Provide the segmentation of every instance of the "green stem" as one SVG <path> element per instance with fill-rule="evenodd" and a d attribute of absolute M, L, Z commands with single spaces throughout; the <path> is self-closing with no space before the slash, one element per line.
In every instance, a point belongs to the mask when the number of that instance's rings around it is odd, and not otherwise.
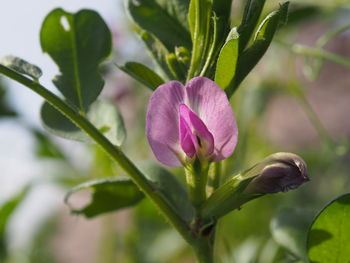
<path fill-rule="evenodd" d="M 186 81 L 187 82 L 191 79 L 199 74 L 201 69 L 203 65 L 204 59 L 206 59 L 208 51 L 208 42 L 210 26 L 210 19 L 211 15 L 212 5 L 211 1 L 205 0 L 191 0 L 189 8 L 190 24 L 190 28 L 193 47 L 192 48 L 190 65 Z M 192 29 L 191 22 L 194 23 Z"/>
<path fill-rule="evenodd" d="M 332 137 L 325 128 L 315 112 L 310 104 L 307 99 L 304 93 L 299 87 L 294 87 L 300 90 L 298 92 L 298 97 L 297 97 L 309 120 L 311 122 L 318 133 L 320 137 L 321 137 L 328 147 L 332 148 L 336 145 Z"/>
<path fill-rule="evenodd" d="M 213 181 L 212 186 L 213 184 L 213 189 L 215 190 L 220 186 L 221 182 L 221 177 L 222 169 L 221 162 L 216 162 L 212 165 L 214 165 L 213 177 Z"/>
<path fill-rule="evenodd" d="M 198 210 L 201 205 L 206 199 L 207 198 L 206 191 L 206 187 L 208 179 L 209 166 L 207 162 L 202 162 L 197 158 L 194 162 L 194 163 L 189 165 L 185 167 L 186 177 L 187 184 L 189 188 L 189 193 L 190 199 L 192 202 L 195 208 Z"/>
<path fill-rule="evenodd" d="M 216 48 L 217 36 L 217 19 L 219 18 L 213 17 L 213 39 L 207 56 L 206 57 L 206 61 L 200 74 L 200 76 L 205 76 L 206 72 L 207 71 L 209 67 L 212 62 L 214 56 L 215 46 Z"/>
<path fill-rule="evenodd" d="M 214 247 L 213 240 L 210 235 L 205 237 L 201 237 L 196 243 L 193 247 L 194 250 L 197 258 L 197 262 L 200 263 L 214 263 Z"/>
<path fill-rule="evenodd" d="M 312 47 L 304 45 L 298 44 L 296 44 L 292 45 L 283 41 L 279 39 L 274 40 L 282 46 L 290 50 L 294 53 L 299 55 L 308 56 L 331 61 L 345 66 L 350 67 L 350 60 L 349 58 L 345 58 L 341 56 L 326 51 L 320 47 Z"/>
<path fill-rule="evenodd" d="M 350 67 L 350 59 L 339 56 L 334 54 L 330 52 L 328 52 L 321 48 L 317 48 L 305 46 L 305 45 L 296 44 L 292 46 L 292 51 L 297 54 L 306 56 L 310 56 L 314 57 L 331 61 L 345 66 Z"/>
<path fill-rule="evenodd" d="M 349 23 L 337 28 L 328 32 L 322 36 L 317 40 L 316 45 L 317 47 L 321 47 L 325 46 L 328 42 L 338 35 L 350 29 L 350 23 Z"/>
<path fill-rule="evenodd" d="M 165 215 L 187 242 L 192 243 L 192 238 L 189 231 L 187 223 L 177 214 L 166 200 L 161 196 L 138 168 L 125 156 L 123 152 L 116 147 L 103 135 L 85 118 L 78 113 L 73 107 L 66 103 L 60 98 L 44 87 L 37 82 L 30 79 L 0 64 L 0 73 L 24 85 L 45 99 L 50 104 L 58 110 L 84 131 L 99 145 L 106 151 L 113 160 L 117 162 L 132 179 L 135 183 L 156 205 L 161 211 Z"/>

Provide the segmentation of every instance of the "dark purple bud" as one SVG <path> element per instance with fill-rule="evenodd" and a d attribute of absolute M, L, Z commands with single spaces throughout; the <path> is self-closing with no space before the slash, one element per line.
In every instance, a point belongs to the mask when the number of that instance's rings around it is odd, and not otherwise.
<path fill-rule="evenodd" d="M 271 193 L 286 192 L 290 190 L 294 189 L 298 187 L 309 180 L 307 173 L 307 166 L 303 159 L 297 155 L 290 153 L 277 153 L 271 155 L 265 159 L 254 168 L 250 171 L 248 173 L 254 172 L 257 176 L 247 187 L 244 192 L 250 194 L 254 193 L 259 194 L 266 194 Z"/>

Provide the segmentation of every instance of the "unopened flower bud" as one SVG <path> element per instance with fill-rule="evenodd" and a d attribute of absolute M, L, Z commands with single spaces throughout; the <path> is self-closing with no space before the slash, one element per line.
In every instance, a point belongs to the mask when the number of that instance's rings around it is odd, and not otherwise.
<path fill-rule="evenodd" d="M 204 219 L 219 218 L 224 215 L 233 210 L 238 209 L 244 204 L 254 199 L 271 193 L 284 192 L 298 187 L 309 180 L 307 173 L 307 168 L 306 164 L 302 158 L 295 154 L 281 152 L 283 153 L 276 153 L 269 156 L 249 169 L 231 178 L 213 193 L 202 206 L 201 210 L 201 214 Z"/>
<path fill-rule="evenodd" d="M 298 187 L 309 180 L 307 173 L 307 168 L 306 164 L 302 158 L 297 155 L 290 153 L 277 153 L 271 155 L 264 160 L 260 163 L 253 169 L 257 175 L 257 177 L 251 181 L 247 187 L 244 192 L 247 193 L 266 194 L 271 193 L 286 192 L 290 190 L 294 189 Z"/>

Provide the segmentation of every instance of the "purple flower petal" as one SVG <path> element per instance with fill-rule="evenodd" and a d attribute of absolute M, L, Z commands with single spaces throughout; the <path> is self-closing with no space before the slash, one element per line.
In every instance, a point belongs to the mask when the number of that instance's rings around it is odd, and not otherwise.
<path fill-rule="evenodd" d="M 210 161 L 219 161 L 229 157 L 232 153 L 236 145 L 238 132 L 236 122 L 229 102 L 223 90 L 211 80 L 203 77 L 196 77 L 190 81 L 185 88 L 180 82 L 174 81 L 169 82 L 158 87 L 152 95 L 149 103 L 146 120 L 146 131 L 148 140 L 153 151 L 156 157 L 161 163 L 171 166 L 181 166 L 187 162 L 187 157 L 192 158 L 196 156 L 194 155 L 205 157 Z"/>
<path fill-rule="evenodd" d="M 193 138 L 195 134 L 197 138 L 195 138 L 196 142 L 194 145 L 196 148 L 197 152 L 200 151 L 204 156 L 208 156 L 212 154 L 214 150 L 214 139 L 212 134 L 211 134 L 206 126 L 200 118 L 184 104 L 180 104 L 179 108 L 180 116 L 184 118 L 187 122 L 188 123 L 190 123 L 194 133 Z"/>
<path fill-rule="evenodd" d="M 214 138 L 214 151 L 213 153 L 214 157 L 213 161 L 219 161 L 228 157 L 232 154 L 237 143 L 238 130 L 235 118 L 229 102 L 225 93 L 216 83 L 209 79 L 204 77 L 196 77 L 191 80 L 186 87 L 186 95 L 185 104 L 193 110 L 204 123 L 207 128 Z"/>
<path fill-rule="evenodd" d="M 196 153 L 196 139 L 191 130 L 188 124 L 183 116 L 181 116 L 181 110 L 180 113 L 180 122 L 179 126 L 180 134 L 180 143 L 183 150 L 187 155 L 188 157 L 193 158 L 193 157 Z"/>
<path fill-rule="evenodd" d="M 183 166 L 179 159 L 185 156 L 179 156 L 183 151 L 180 146 L 179 129 L 179 116 L 178 112 L 179 106 L 184 101 L 185 93 L 185 89 L 181 83 L 176 81 L 171 81 L 160 86 L 155 90 L 150 99 L 147 112 L 146 121 L 146 134 L 150 145 L 157 159 L 162 163 L 169 166 Z"/>

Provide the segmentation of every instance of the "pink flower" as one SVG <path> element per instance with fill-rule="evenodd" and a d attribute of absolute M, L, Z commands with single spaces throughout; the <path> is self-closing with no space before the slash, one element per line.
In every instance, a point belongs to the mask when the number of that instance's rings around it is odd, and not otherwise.
<path fill-rule="evenodd" d="M 196 77 L 189 81 L 186 87 L 179 82 L 175 81 L 171 81 L 160 86 L 155 90 L 150 99 L 147 112 L 146 123 L 146 134 L 151 147 L 157 159 L 162 163 L 169 166 L 181 166 L 193 161 L 196 157 L 210 161 L 220 161 L 230 156 L 233 152 L 236 145 L 238 132 L 235 118 L 229 102 L 225 93 L 216 83 L 209 79 L 204 77 Z"/>

